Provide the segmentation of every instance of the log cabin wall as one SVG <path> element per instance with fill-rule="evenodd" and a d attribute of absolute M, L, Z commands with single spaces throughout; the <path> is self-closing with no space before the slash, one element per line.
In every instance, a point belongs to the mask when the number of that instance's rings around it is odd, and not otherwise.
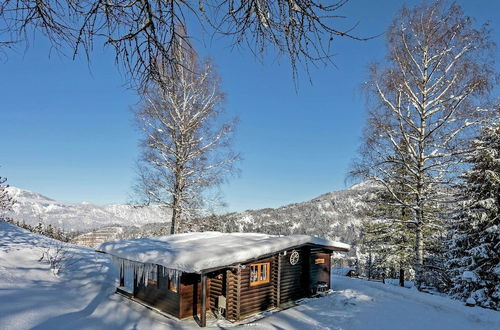
<path fill-rule="evenodd" d="M 238 292 L 238 286 L 237 288 L 238 280 L 238 271 L 234 269 L 228 270 L 226 272 L 226 319 L 231 321 L 235 321 L 239 320 Z"/>
<path fill-rule="evenodd" d="M 280 254 L 279 257 L 281 259 L 280 294 L 280 305 L 285 304 L 304 297 L 308 295 L 308 284 L 309 248 L 307 247 L 295 249 L 299 254 L 299 259 L 296 265 L 292 265 L 290 262 L 290 256 L 293 250 L 288 250 L 285 255 Z"/>
<path fill-rule="evenodd" d="M 209 274 L 208 278 L 210 290 L 209 289 L 208 297 L 209 301 L 207 305 L 208 309 L 212 311 L 214 315 L 217 315 L 219 307 L 218 302 L 220 296 L 227 297 L 226 288 L 226 271 L 222 271 Z M 226 306 L 227 304 L 227 298 L 226 300 Z M 225 317 L 225 313 L 222 315 Z"/>
<path fill-rule="evenodd" d="M 179 318 L 180 297 L 178 293 L 170 290 L 166 285 L 162 286 L 159 280 L 157 284 L 150 283 L 146 284 L 143 277 L 134 280 L 134 297 L 139 300 L 143 301 L 151 306 Z"/>
<path fill-rule="evenodd" d="M 267 258 L 258 260 L 245 264 L 245 268 L 241 269 L 240 280 L 239 307 L 239 316 L 240 318 L 244 316 L 266 310 L 276 306 L 277 302 L 277 293 L 276 289 L 277 285 L 277 279 L 278 259 L 277 255 Z M 250 285 L 250 265 L 257 263 L 266 263 L 270 262 L 270 280 L 268 283 L 260 284 L 253 286 Z M 238 299 L 238 294 L 236 294 L 236 299 Z M 236 275 L 236 283 L 238 279 Z"/>
<path fill-rule="evenodd" d="M 201 277 L 199 274 L 187 273 L 183 273 L 180 280 L 180 308 L 179 317 L 180 319 L 191 317 L 200 313 L 201 309 Z M 207 280 L 207 291 L 210 292 L 210 284 Z"/>

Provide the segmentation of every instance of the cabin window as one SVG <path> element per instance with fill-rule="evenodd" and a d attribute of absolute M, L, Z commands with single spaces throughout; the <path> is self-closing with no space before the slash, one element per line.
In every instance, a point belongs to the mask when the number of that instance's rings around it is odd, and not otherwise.
<path fill-rule="evenodd" d="M 315 264 L 323 264 L 325 263 L 325 259 L 323 258 L 318 258 L 316 259 L 315 260 Z"/>
<path fill-rule="evenodd" d="M 155 264 L 148 273 L 147 278 L 148 278 L 147 282 L 148 286 L 153 285 L 155 285 L 155 287 L 158 283 L 158 268 Z"/>
<path fill-rule="evenodd" d="M 169 279 L 168 288 L 171 291 L 176 292 L 178 291 L 177 287 L 177 283 L 176 278 L 175 276 L 171 276 L 173 277 Z"/>
<path fill-rule="evenodd" d="M 253 264 L 250 265 L 250 286 L 254 286 L 262 284 L 269 283 L 270 281 L 270 264 L 268 261 L 267 263 L 263 263 Z"/>
<path fill-rule="evenodd" d="M 169 276 L 167 269 L 163 267 L 162 266 L 159 273 L 159 277 L 158 287 L 161 289 L 167 289 L 174 292 L 177 292 L 177 281 L 175 276 Z"/>

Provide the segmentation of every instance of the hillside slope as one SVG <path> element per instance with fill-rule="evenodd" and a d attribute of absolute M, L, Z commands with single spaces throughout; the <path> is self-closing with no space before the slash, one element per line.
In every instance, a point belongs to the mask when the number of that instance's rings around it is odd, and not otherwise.
<path fill-rule="evenodd" d="M 194 322 L 185 322 L 183 326 L 172 320 L 153 312 L 114 293 L 119 270 L 112 264 L 109 256 L 96 252 L 92 249 L 69 244 L 63 244 L 67 257 L 58 275 L 54 275 L 48 263 L 40 260 L 41 255 L 47 251 L 54 250 L 60 243 L 46 237 L 31 233 L 13 225 L 0 221 L 0 329 L 5 330 L 42 329 L 168 329 L 179 328 L 189 329 L 194 326 Z"/>
<path fill-rule="evenodd" d="M 305 234 L 323 237 L 347 243 L 353 246 L 357 245 L 362 224 L 369 207 L 366 201 L 373 192 L 373 185 L 365 182 L 353 186 L 347 189 L 325 194 L 306 202 L 296 203 L 273 209 L 250 210 L 238 213 L 231 213 L 219 216 L 222 231 L 261 232 L 271 234 Z M 357 253 L 354 248 L 351 255 Z"/>
<path fill-rule="evenodd" d="M 54 275 L 47 263 L 40 260 L 41 254 L 54 247 L 55 241 L 39 235 L 31 233 L 5 222 L 0 222 L 0 329 L 5 330 L 46 329 L 197 329 L 193 320 L 178 321 L 164 317 L 142 306 L 114 293 L 119 271 L 107 256 L 90 249 L 64 243 L 64 249 L 68 252 L 66 260 L 58 275 Z M 314 299 L 305 299 L 297 306 L 283 311 L 258 315 L 239 324 L 208 318 L 208 328 L 219 328 L 291 329 L 398 330 L 402 329 L 415 330 L 420 329 L 435 330 L 484 330 L 495 329 L 500 322 L 500 312 L 473 307 L 466 307 L 460 302 L 407 289 L 342 277 L 333 277 L 332 286 L 334 291 L 326 297 Z"/>

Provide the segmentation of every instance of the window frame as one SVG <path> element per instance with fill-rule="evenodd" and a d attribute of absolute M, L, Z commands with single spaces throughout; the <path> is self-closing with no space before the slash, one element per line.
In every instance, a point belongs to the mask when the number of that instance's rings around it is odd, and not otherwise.
<path fill-rule="evenodd" d="M 265 284 L 270 283 L 271 278 L 270 267 L 270 262 L 263 262 L 259 263 L 254 263 L 249 265 L 250 267 L 250 276 L 249 280 L 250 282 L 250 286 L 257 286 Z M 251 277 L 252 271 L 252 267 L 257 267 L 257 281 L 252 281 L 252 275 Z M 265 269 L 264 274 L 265 272 L 266 277 L 264 280 L 260 280 L 262 274 L 264 269 Z"/>
<path fill-rule="evenodd" d="M 169 291 L 177 293 L 178 291 L 178 282 L 175 277 L 176 276 L 172 276 L 172 278 L 168 278 L 168 289 Z"/>
<path fill-rule="evenodd" d="M 158 265 L 156 265 L 150 269 L 147 274 L 147 286 L 154 286 L 158 287 L 159 285 L 159 269 Z M 155 274 L 154 275 L 154 276 L 151 275 Z"/>
<path fill-rule="evenodd" d="M 180 277 L 171 276 L 170 278 L 167 272 L 166 267 L 160 266 L 159 265 L 158 278 L 158 288 L 162 290 L 166 290 L 171 292 L 178 293 L 180 280 Z"/>

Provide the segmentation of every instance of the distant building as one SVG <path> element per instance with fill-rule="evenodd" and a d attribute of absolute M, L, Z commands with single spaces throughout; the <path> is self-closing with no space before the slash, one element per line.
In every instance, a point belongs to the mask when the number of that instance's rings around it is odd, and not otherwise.
<path fill-rule="evenodd" d="M 114 240 L 116 240 L 119 235 L 123 232 L 123 227 L 113 226 L 111 227 L 104 227 L 97 230 L 76 236 L 70 241 L 74 244 L 85 246 L 93 248 L 97 248 L 100 244 Z"/>
<path fill-rule="evenodd" d="M 202 327 L 206 325 L 207 312 L 231 321 L 237 321 L 255 313 L 292 304 L 295 300 L 313 295 L 319 291 L 327 291 L 330 287 L 330 260 L 332 251 L 349 251 L 349 245 L 320 238 L 303 235 L 281 236 L 270 236 L 264 234 L 203 232 L 103 243 L 97 251 L 110 254 L 115 262 L 120 265 L 120 284 L 117 291 L 136 301 L 140 302 L 179 319 L 194 317 Z"/>

